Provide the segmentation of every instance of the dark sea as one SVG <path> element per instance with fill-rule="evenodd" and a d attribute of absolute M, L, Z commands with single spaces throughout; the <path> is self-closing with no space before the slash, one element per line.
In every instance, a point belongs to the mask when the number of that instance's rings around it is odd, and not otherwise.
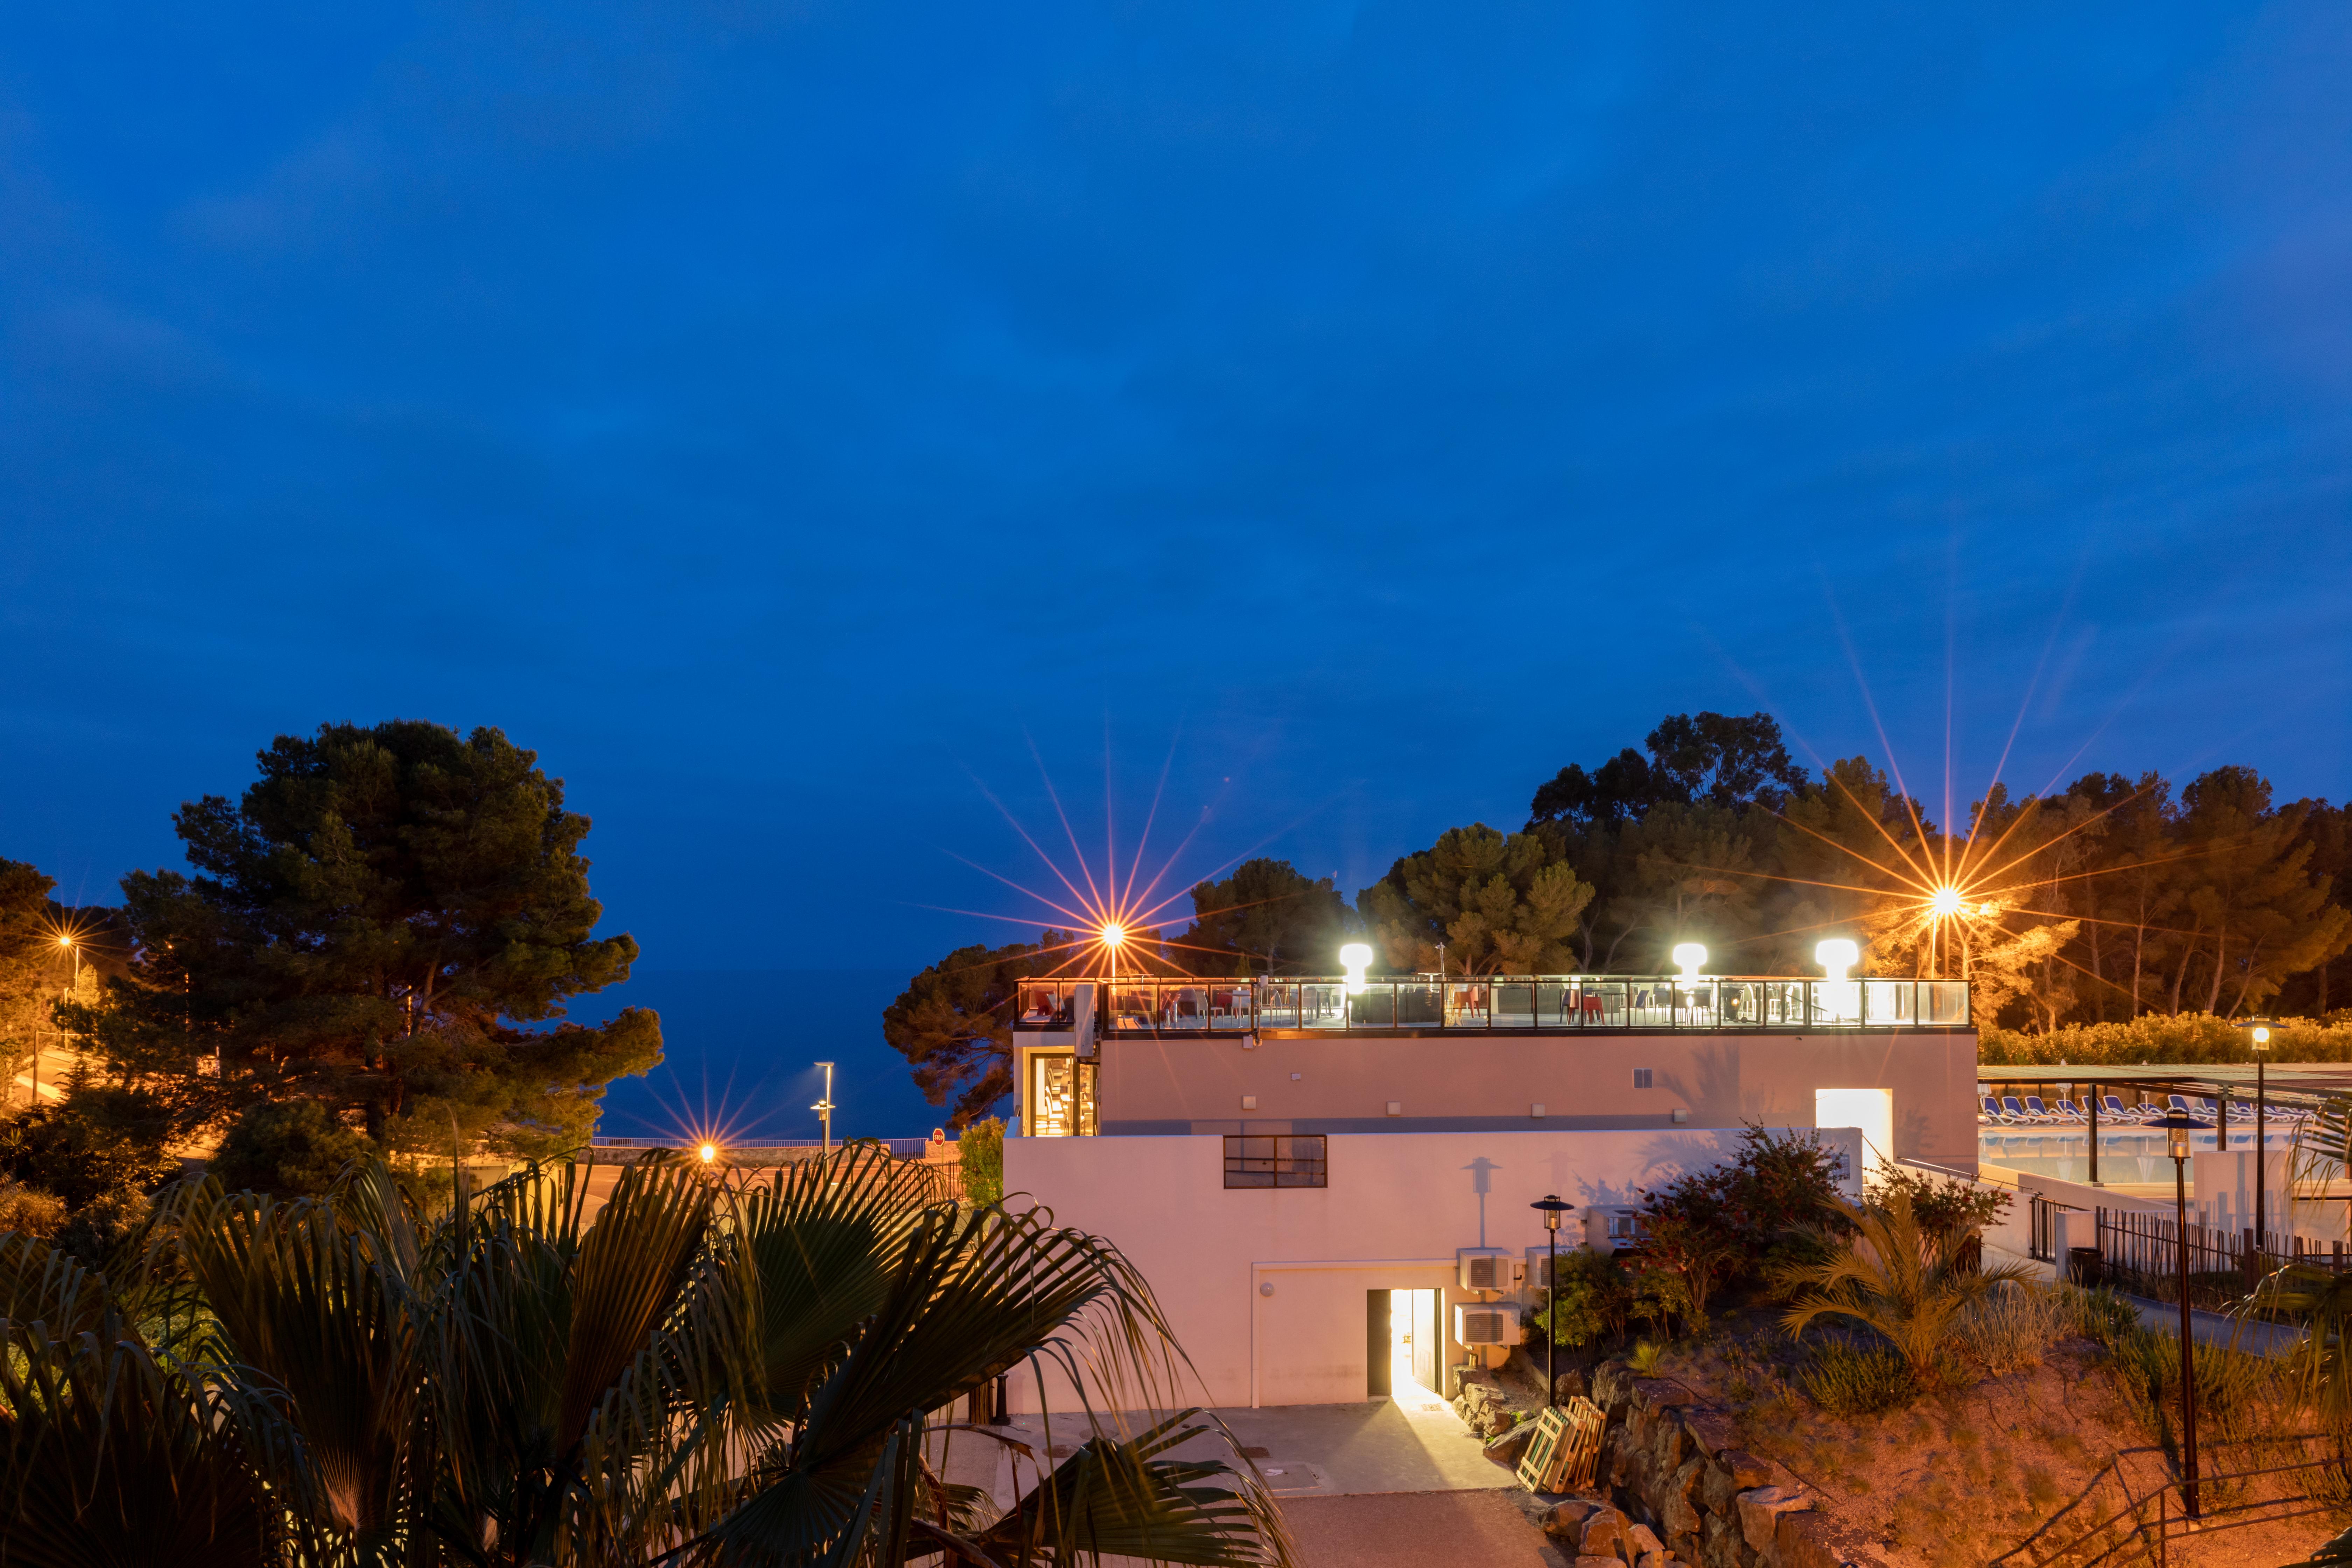
<path fill-rule="evenodd" d="M 618 1079 L 608 1090 L 598 1131 L 604 1135 L 653 1136 L 722 1128 L 732 1142 L 818 1138 L 820 1119 L 811 1108 L 822 1094 L 823 1074 L 812 1063 L 835 1061 L 835 1137 L 919 1138 L 944 1122 L 945 1110 L 929 1106 L 912 1084 L 908 1062 L 881 1038 L 880 1015 L 908 984 L 907 970 L 843 969 L 778 971 L 638 969 L 625 985 L 575 1002 L 570 1016 L 580 1023 L 602 1023 L 627 1005 L 648 1006 L 661 1015 L 666 1062 L 645 1078 Z"/>

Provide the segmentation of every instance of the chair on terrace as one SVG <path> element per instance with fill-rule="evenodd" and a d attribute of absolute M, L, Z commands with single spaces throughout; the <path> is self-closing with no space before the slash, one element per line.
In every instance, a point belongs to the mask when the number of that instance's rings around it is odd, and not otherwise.
<path fill-rule="evenodd" d="M 2054 1113 L 2045 1106 L 2038 1096 L 2024 1096 L 2024 1104 L 2030 1115 L 2040 1121 L 2054 1121 L 2058 1119 Z"/>
<path fill-rule="evenodd" d="M 1980 1121 L 2005 1121 L 2007 1118 L 1996 1098 L 1991 1096 L 1982 1096 L 1980 1101 Z"/>
<path fill-rule="evenodd" d="M 2003 1096 L 2000 1102 L 2007 1118 L 2013 1121 L 2033 1121 L 2046 1119 L 2027 1110 L 2016 1096 Z"/>
<path fill-rule="evenodd" d="M 2055 1112 L 2061 1121 L 2078 1123 L 2087 1121 L 2084 1114 L 2073 1100 L 2062 1098 L 2055 1102 Z"/>
<path fill-rule="evenodd" d="M 2101 1097 L 2101 1109 L 2108 1116 L 2119 1121 L 2137 1121 L 2146 1120 L 2147 1114 L 2144 1109 L 2137 1105 L 2127 1106 L 2115 1094 L 2110 1093 Z"/>

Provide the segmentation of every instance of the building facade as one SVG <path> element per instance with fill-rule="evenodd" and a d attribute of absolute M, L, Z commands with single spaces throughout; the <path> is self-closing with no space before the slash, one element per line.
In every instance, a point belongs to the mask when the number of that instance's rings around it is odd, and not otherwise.
<path fill-rule="evenodd" d="M 1005 1185 L 1119 1247 L 1149 1279 L 1214 1405 L 1331 1403 L 1379 1396 L 1405 1378 L 1443 1393 L 1454 1368 L 1498 1363 L 1520 1333 L 1517 1311 L 1550 1242 L 1533 1201 L 1552 1193 L 1573 1205 L 1559 1246 L 1627 1247 L 1643 1190 L 1727 1159 L 1745 1128 L 1821 1130 L 1854 1173 L 1892 1159 L 1973 1173 L 1977 1155 L 1976 1044 L 1965 984 L 1937 981 L 1683 976 L 1216 981 L 1109 977 L 1035 982 L 1019 997 L 1013 1037 L 1018 1107 L 1005 1148 Z M 1040 1397 L 1013 1380 L 1016 1405 Z"/>

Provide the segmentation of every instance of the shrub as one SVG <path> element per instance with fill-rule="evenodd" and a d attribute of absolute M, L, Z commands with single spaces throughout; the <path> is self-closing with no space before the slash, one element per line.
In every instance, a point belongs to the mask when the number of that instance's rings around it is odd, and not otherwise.
<path fill-rule="evenodd" d="M 1003 1195 L 1003 1120 L 989 1117 L 966 1127 L 959 1137 L 959 1156 L 966 1202 L 982 1207 L 1001 1201 Z"/>
<path fill-rule="evenodd" d="M 2172 1064 L 2251 1061 L 2251 1046 L 2242 1022 L 2208 1015 L 2146 1016 L 2132 1021 L 2066 1026 L 2050 1033 L 2032 1034 L 1991 1027 L 1979 1033 L 1979 1061 L 1987 1065 L 2135 1065 L 2142 1062 Z M 2333 1014 L 2327 1021 L 2288 1019 L 2273 1025 L 2272 1059 L 2276 1062 L 2330 1062 L 2352 1060 L 2352 1026 Z"/>
<path fill-rule="evenodd" d="M 1849 1415 L 1870 1414 L 1908 1402 L 1919 1388 L 1904 1357 L 1887 1346 L 1856 1347 L 1842 1340 L 1830 1340 L 1816 1347 L 1807 1364 L 1798 1372 L 1797 1381 L 1807 1394 L 1820 1408 L 1832 1415 Z"/>
<path fill-rule="evenodd" d="M 2039 1365 L 2049 1345 L 2076 1331 L 2082 1309 L 2063 1289 L 2011 1279 L 1991 1289 L 1969 1304 L 1958 1321 L 1956 1336 L 1960 1352 L 1997 1376 Z"/>
<path fill-rule="evenodd" d="M 14 1233 L 40 1237 L 53 1237 L 66 1223 L 67 1208 L 62 1199 L 41 1189 L 11 1184 L 0 1184 L 0 1233 Z"/>
<path fill-rule="evenodd" d="M 348 1163 L 368 1158 L 373 1151 L 364 1137 L 335 1121 L 319 1101 L 304 1100 L 252 1107 L 233 1125 L 210 1163 L 211 1172 L 229 1191 L 248 1190 L 283 1198 L 313 1195 L 326 1191 Z"/>
<path fill-rule="evenodd" d="M 178 1163 L 162 1156 L 159 1138 L 149 1137 L 136 1118 L 138 1097 L 121 1090 L 86 1090 L 62 1102 L 28 1109 L 0 1123 L 0 1177 L 56 1195 L 70 1212 L 117 1190 L 152 1191 L 178 1173 Z"/>
<path fill-rule="evenodd" d="M 1916 1382 L 1933 1383 L 1965 1310 L 2006 1281 L 2020 1280 L 2026 1274 L 2023 1264 L 1980 1269 L 1962 1263 L 1968 1237 L 1962 1235 L 1931 1236 L 1921 1226 L 1906 1191 L 1896 1189 L 1881 1204 L 1843 1209 L 1852 1233 L 1828 1262 L 1790 1269 L 1782 1281 L 1795 1297 L 1781 1321 L 1792 1337 L 1822 1317 L 1843 1317 L 1871 1331 L 1901 1355 Z"/>
<path fill-rule="evenodd" d="M 1601 1340 L 1622 1338 L 1634 1304 L 1634 1284 L 1612 1256 L 1579 1248 L 1559 1257 L 1555 1286 L 1544 1309 L 1534 1317 L 1534 1325 L 1559 1345 L 1578 1347 Z"/>
<path fill-rule="evenodd" d="M 2008 1191 L 1953 1177 L 1944 1177 L 1898 1167 L 1888 1167 L 1874 1174 L 1869 1185 L 1872 1200 L 1882 1204 L 1898 1191 L 1906 1194 L 1922 1229 L 1932 1237 L 1975 1236 L 1995 1222 L 2012 1205 L 2013 1195 Z"/>

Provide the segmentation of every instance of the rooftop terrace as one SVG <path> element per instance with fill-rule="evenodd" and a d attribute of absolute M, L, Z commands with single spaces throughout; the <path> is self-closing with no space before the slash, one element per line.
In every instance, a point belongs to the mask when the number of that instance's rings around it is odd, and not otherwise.
<path fill-rule="evenodd" d="M 1013 1027 L 1020 1031 L 1072 1031 L 1083 1011 L 1102 1037 L 1202 1037 L 1240 1034 L 1635 1032 L 1963 1029 L 1970 1026 L 1969 990 L 1965 982 L 1893 979 L 1826 980 L 1665 975 L 1433 977 L 1379 978 L 1351 985 L 1345 977 L 1254 979 L 1074 977 L 1021 983 Z"/>

